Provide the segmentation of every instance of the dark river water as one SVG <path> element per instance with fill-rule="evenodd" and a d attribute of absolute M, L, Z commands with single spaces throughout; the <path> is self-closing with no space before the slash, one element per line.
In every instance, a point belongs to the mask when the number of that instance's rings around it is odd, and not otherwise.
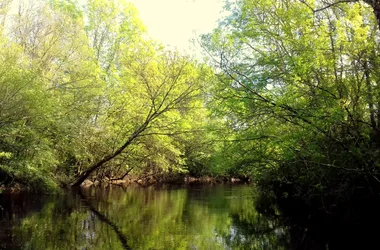
<path fill-rule="evenodd" d="M 257 205 L 257 198 L 252 187 L 243 185 L 218 185 L 216 186 L 195 186 L 183 188 L 163 187 L 150 187 L 146 188 L 134 187 L 123 188 L 117 187 L 83 189 L 79 192 L 74 192 L 56 196 L 38 196 L 27 194 L 10 195 L 0 194 L 0 249 L 145 249 L 295 249 L 346 249 L 351 245 L 343 244 L 341 240 L 351 235 L 342 235 L 341 229 L 330 226 L 317 226 L 314 230 L 311 224 L 325 223 L 312 221 L 307 226 L 294 224 L 291 220 L 280 217 L 275 209 L 269 207 L 260 209 Z M 375 245 L 375 249 L 379 249 L 379 245 Z M 333 234 L 335 241 L 330 239 Z"/>

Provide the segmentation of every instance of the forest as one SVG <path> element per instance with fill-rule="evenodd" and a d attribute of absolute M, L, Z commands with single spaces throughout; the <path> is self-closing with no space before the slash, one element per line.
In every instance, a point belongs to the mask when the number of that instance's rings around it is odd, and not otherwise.
<path fill-rule="evenodd" d="M 280 198 L 290 197 L 321 206 L 328 212 L 354 199 L 376 199 L 380 190 L 380 58 L 380 1 L 274 0 L 246 0 L 226 1 L 225 8 L 229 13 L 212 33 L 202 35 L 199 39 L 205 58 L 201 60 L 167 48 L 149 37 L 148 32 L 139 18 L 138 10 L 130 3 L 120 0 L 88 0 L 85 5 L 69 0 L 59 0 L 23 2 L 12 12 L 12 0 L 0 0 L 0 186 L 4 188 L 18 185 L 35 192 L 53 192 L 61 187 L 79 186 L 86 180 L 105 182 L 132 179 L 148 183 L 178 180 L 186 177 L 214 177 L 250 179 L 257 187 Z"/>

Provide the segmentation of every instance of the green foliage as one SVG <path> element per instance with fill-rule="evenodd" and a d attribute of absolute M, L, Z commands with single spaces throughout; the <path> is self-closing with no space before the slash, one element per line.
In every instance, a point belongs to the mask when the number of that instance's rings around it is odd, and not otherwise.
<path fill-rule="evenodd" d="M 223 170 L 252 176 L 263 186 L 285 191 L 307 200 L 316 197 L 332 197 L 332 202 L 349 199 L 353 195 L 378 187 L 379 165 L 379 106 L 378 71 L 379 59 L 378 27 L 370 6 L 360 3 L 340 4 L 338 8 L 327 8 L 314 13 L 311 8 L 318 8 L 319 1 L 283 1 L 261 0 L 257 1 L 243 0 L 230 5 L 232 14 L 211 34 L 203 36 L 204 46 L 213 57 L 220 72 L 219 83 L 213 90 L 215 101 L 213 108 L 217 117 L 224 121 L 228 135 L 220 147 L 220 153 L 217 159 Z"/>
<path fill-rule="evenodd" d="M 93 0 L 81 7 L 76 1 L 51 0 L 51 1 L 21 1 L 18 13 L 5 15 L 1 28 L 0 45 L 1 49 L 0 56 L 0 163 L 1 167 L 0 182 L 8 184 L 20 183 L 34 190 L 39 189 L 38 184 L 45 190 L 58 184 L 67 184 L 77 177 L 89 177 L 84 173 L 90 173 L 94 179 L 119 178 L 133 169 L 132 174 L 145 175 L 172 172 L 184 173 L 196 163 L 198 172 L 202 172 L 212 149 L 204 148 L 204 152 L 197 152 L 196 141 L 206 137 L 205 121 L 208 116 L 205 108 L 206 98 L 204 91 L 213 80 L 213 73 L 210 68 L 176 52 L 165 51 L 160 44 L 149 38 L 134 6 L 124 1 L 113 1 Z M 94 171 L 87 172 L 100 162 L 104 162 Z M 4 4 L 0 14 L 7 11 L 8 5 Z M 197 116 L 199 121 L 193 123 Z"/>

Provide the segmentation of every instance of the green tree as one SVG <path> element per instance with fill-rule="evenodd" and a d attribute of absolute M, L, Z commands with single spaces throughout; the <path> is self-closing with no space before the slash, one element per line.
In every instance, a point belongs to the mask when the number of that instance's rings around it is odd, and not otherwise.
<path fill-rule="evenodd" d="M 357 0 L 337 0 L 331 1 L 327 0 L 315 1 L 311 1 L 299 0 L 303 3 L 309 7 L 313 12 L 317 12 L 322 11 L 328 8 L 332 8 L 337 7 L 342 4 L 359 2 L 363 2 L 369 5 L 372 9 L 377 21 L 379 29 L 380 29 L 380 1 L 378 0 L 361 0 L 363 1 Z"/>
<path fill-rule="evenodd" d="M 149 38 L 134 6 L 123 1 L 112 1 L 92 0 L 81 7 L 74 1 L 50 0 L 52 1 L 20 1 L 17 13 L 8 14 L 9 1 L 0 2 L 0 14 L 3 19 L 0 59 L 2 63 L 2 103 L 0 136 L 1 165 L 3 170 L 1 181 L 10 180 L 28 185 L 28 177 L 32 170 L 48 182 L 79 185 L 88 177 L 101 180 L 105 177 L 119 179 L 131 173 L 143 176 L 187 171 L 191 168 L 197 172 L 209 166 L 208 159 L 213 149 L 204 146 L 201 153 L 196 153 L 196 141 L 203 139 L 202 144 L 206 146 L 208 112 L 206 108 L 208 86 L 214 81 L 213 73 L 210 67 L 178 53 L 167 51 L 157 42 Z M 191 121 L 198 118 L 197 122 Z"/>
<path fill-rule="evenodd" d="M 220 83 L 215 89 L 214 95 L 217 99 L 216 110 L 233 132 L 231 140 L 239 143 L 226 143 L 224 149 L 229 159 L 225 160 L 235 171 L 252 175 L 262 184 L 280 190 L 288 186 L 292 193 L 308 199 L 321 194 L 344 200 L 359 191 L 358 187 L 364 185 L 370 189 L 377 186 L 379 173 L 377 153 L 378 147 L 378 99 L 379 93 L 376 88 L 378 79 L 377 67 L 378 61 L 377 24 L 369 6 L 361 3 L 343 4 L 338 8 L 326 8 L 317 12 L 310 10 L 318 1 L 279 1 L 263 0 L 261 1 L 241 1 L 228 5 L 233 13 L 212 34 L 204 36 L 204 45 L 220 71 Z M 351 190 L 343 195 L 341 190 Z"/>
<path fill-rule="evenodd" d="M 179 113 L 181 108 L 185 109 L 192 105 L 192 101 L 198 96 L 207 76 L 207 72 L 188 59 L 180 56 L 175 53 L 162 53 L 160 54 L 153 54 L 144 58 L 139 55 L 140 59 L 132 58 L 132 61 L 128 53 L 122 62 L 125 67 L 121 74 L 118 88 L 113 88 L 114 94 L 112 95 L 113 101 L 111 108 L 117 110 L 115 116 L 107 117 L 107 121 L 112 120 L 113 126 L 117 127 L 116 133 L 115 148 L 96 162 L 85 171 L 80 176 L 73 184 L 75 186 L 79 185 L 95 171 L 104 164 L 118 156 L 128 147 L 135 142 L 137 138 L 151 134 L 159 133 L 157 129 L 162 133 L 165 133 L 165 129 L 170 129 L 178 123 L 181 117 Z M 179 154 L 176 150 L 171 150 L 172 153 Z"/>

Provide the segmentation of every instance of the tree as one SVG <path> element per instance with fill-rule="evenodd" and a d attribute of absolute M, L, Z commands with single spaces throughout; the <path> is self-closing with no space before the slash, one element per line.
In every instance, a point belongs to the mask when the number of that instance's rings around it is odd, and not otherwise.
<path fill-rule="evenodd" d="M 20 3 L 18 14 L 8 15 L 3 40 L 9 43 L 1 53 L 7 77 L 3 78 L 3 116 L 10 117 L 4 120 L 10 133 L 3 130 L 4 141 L 9 141 L 1 146 L 2 150 L 12 153 L 12 157 L 4 163 L 4 168 L 10 175 L 10 179 L 37 188 L 44 185 L 40 178 L 33 180 L 33 173 L 49 183 L 50 187 L 54 186 L 51 180 L 57 178 L 54 174 L 58 169 L 61 171 L 65 162 L 74 155 L 84 157 L 89 153 L 85 138 L 91 130 L 89 122 L 95 110 L 95 105 L 102 88 L 102 82 L 97 80 L 97 67 L 95 61 L 91 59 L 92 54 L 91 49 L 85 44 L 88 44 L 80 11 L 69 2 L 52 1 L 48 4 L 34 0 L 33 4 L 25 2 Z M 17 134 L 17 139 L 13 138 L 12 133 Z M 8 62 L 13 63 L 12 67 L 8 66 Z"/>
<path fill-rule="evenodd" d="M 30 173 L 34 173 L 54 186 L 52 182 L 77 186 L 90 175 L 99 180 L 104 176 L 113 179 L 124 177 L 132 171 L 138 175 L 145 175 L 187 171 L 186 164 L 189 157 L 206 162 L 206 157 L 193 155 L 194 146 L 188 147 L 198 138 L 185 136 L 195 131 L 205 134 L 204 122 L 190 123 L 194 117 L 207 118 L 204 89 L 213 80 L 211 68 L 176 52 L 165 51 L 159 43 L 149 38 L 134 6 L 123 1 L 91 0 L 83 8 L 73 1 L 52 0 L 47 2 L 41 1 L 21 1 L 16 14 L 7 15 L 8 1 L 0 2 L 0 13 L 4 19 L 1 36 L 1 45 L 3 49 L 0 53 L 3 75 L 0 79 L 3 100 L 1 104 L 4 109 L 0 111 L 4 125 L 0 129 L 0 162 L 2 170 L 0 181 L 11 180 L 29 185 Z M 37 186 L 41 179 L 32 182 Z"/>
<path fill-rule="evenodd" d="M 74 181 L 73 186 L 78 186 L 96 170 L 103 166 L 104 164 L 120 155 L 128 147 L 140 137 L 146 135 L 157 126 L 162 127 L 171 123 L 172 117 L 178 115 L 181 109 L 185 109 L 189 107 L 194 99 L 198 96 L 207 76 L 207 72 L 186 58 L 170 52 L 168 53 L 158 54 L 143 58 L 136 64 L 137 58 L 132 59 L 127 55 L 122 62 L 125 70 L 121 72 L 120 90 L 121 96 L 117 97 L 115 101 L 121 103 L 113 103 L 113 109 L 122 110 L 116 117 L 112 117 L 114 123 L 119 124 L 118 139 L 116 142 L 121 142 L 120 146 L 116 147 L 112 152 L 105 155 L 98 161 L 93 164 Z M 133 109 L 132 114 L 130 114 L 128 109 Z"/>
<path fill-rule="evenodd" d="M 219 112 L 234 133 L 233 141 L 238 141 L 239 145 L 227 143 L 225 149 L 237 171 L 247 171 L 263 185 L 269 185 L 280 193 L 288 186 L 292 194 L 308 199 L 318 194 L 344 200 L 360 191 L 357 187 L 364 184 L 368 189 L 377 187 L 379 171 L 376 164 L 379 160 L 375 155 L 379 147 L 378 140 L 378 92 L 376 88 L 378 80 L 377 66 L 379 46 L 377 22 L 372 14 L 370 6 L 359 3 L 314 11 L 309 6 L 314 6 L 319 2 L 281 1 L 263 0 L 259 1 L 242 1 L 230 6 L 232 13 L 213 34 L 204 37 L 204 45 L 215 64 L 220 70 L 220 82 L 214 96 L 220 97 Z M 350 190 L 345 196 L 335 190 Z"/>
<path fill-rule="evenodd" d="M 360 0 L 339 0 L 329 1 L 323 0 L 319 1 L 321 2 L 300 0 L 303 3 L 311 9 L 314 13 L 317 12 L 322 11 L 328 8 L 335 7 L 341 4 L 348 3 L 355 3 L 360 2 Z M 380 30 L 380 1 L 378 0 L 362 0 L 362 2 L 363 2 L 369 5 L 372 9 L 377 21 L 378 27 Z M 322 5 L 315 8 L 311 7 L 314 5 Z"/>

